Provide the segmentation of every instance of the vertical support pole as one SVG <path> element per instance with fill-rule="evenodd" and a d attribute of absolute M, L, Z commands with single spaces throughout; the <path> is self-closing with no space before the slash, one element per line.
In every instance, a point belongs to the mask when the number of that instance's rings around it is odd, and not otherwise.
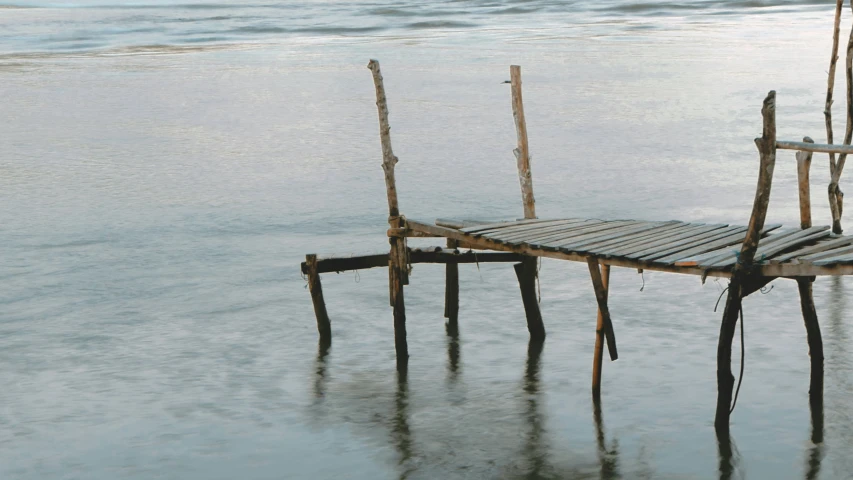
<path fill-rule="evenodd" d="M 726 303 L 721 324 L 717 355 L 717 373 L 718 395 L 715 419 L 715 426 L 718 431 L 729 432 L 730 408 L 734 386 L 734 377 L 731 370 L 731 346 L 739 313 L 742 307 L 742 300 L 745 295 L 745 284 L 750 278 L 750 272 L 766 216 L 771 191 L 773 174 L 775 166 L 776 148 L 775 91 L 770 91 L 764 101 L 762 109 L 763 123 L 763 132 L 762 137 L 755 139 L 760 155 L 760 168 L 753 208 L 746 236 L 737 262 L 733 270 Z"/>
<path fill-rule="evenodd" d="M 607 302 L 608 294 L 599 267 L 599 262 L 597 258 L 593 257 L 588 257 L 587 262 L 602 322 L 604 332 L 611 361 L 615 361 L 618 357 L 615 336 Z"/>
<path fill-rule="evenodd" d="M 813 298 L 812 283 L 812 278 L 798 277 L 797 281 L 802 312 L 806 329 L 810 360 L 811 367 L 810 372 L 810 387 L 809 389 L 810 401 L 813 404 L 815 400 L 822 399 L 823 389 L 823 363 L 824 357 L 822 340 L 819 323 Z"/>
<path fill-rule="evenodd" d="M 510 68 L 513 116 L 517 135 L 517 146 L 513 151 L 516 158 L 524 211 L 524 218 L 529 219 L 536 218 L 529 150 L 526 122 L 523 105 L 521 71 L 521 67 L 513 64 Z M 518 278 L 527 319 L 529 332 L 532 340 L 540 340 L 545 338 L 545 329 L 535 292 L 535 284 L 537 276 L 537 258 L 526 258 L 514 267 Z"/>
<path fill-rule="evenodd" d="M 828 76 L 827 88 L 824 113 L 828 144 L 833 144 L 833 131 L 831 111 L 833 100 L 834 83 L 836 75 L 836 68 L 838 57 L 840 27 L 840 23 L 843 5 L 843 0 L 836 0 L 836 6 L 834 22 L 832 48 Z M 840 233 L 840 221 L 843 197 L 843 194 L 838 187 L 837 182 L 831 181 L 828 187 L 828 196 L 833 222 L 833 230 L 838 227 Z M 836 166 L 836 158 L 834 153 L 829 153 L 830 173 L 831 177 L 835 179 Z"/>
<path fill-rule="evenodd" d="M 395 345 L 398 363 L 407 360 L 408 356 L 406 333 L 406 323 L 403 286 L 408 283 L 407 256 L 406 238 L 402 236 L 390 237 L 389 270 L 390 302 L 393 309 L 395 337 Z M 384 171 L 389 211 L 389 223 L 392 228 L 406 228 L 405 219 L 400 216 L 397 195 L 394 169 L 398 159 L 393 152 L 391 142 L 387 103 L 379 62 L 371 59 L 368 66 L 372 73 L 375 86 L 380 130 L 380 136 L 383 158 L 382 166 Z"/>
<path fill-rule="evenodd" d="M 592 384 L 592 392 L 594 400 L 598 401 L 600 398 L 600 390 L 603 361 L 603 355 L 605 338 L 604 331 L 604 317 L 601 309 L 599 307 L 597 316 L 596 335 L 594 353 Z M 609 291 L 610 269 L 610 265 L 601 265 L 601 270 L 602 284 L 604 291 L 606 301 Z"/>
<path fill-rule="evenodd" d="M 331 341 L 331 333 L 330 320 L 328 316 L 324 300 L 320 278 L 318 271 L 317 257 L 316 254 L 308 254 L 306 257 L 306 264 L 308 268 L 308 285 L 311 296 L 317 322 L 317 326 L 320 337 L 321 343 L 327 343 Z"/>
<path fill-rule="evenodd" d="M 810 168 L 812 157 L 812 152 L 808 152 L 798 151 L 796 154 L 799 190 L 799 201 L 801 224 L 801 229 L 806 229 L 812 227 L 810 196 Z M 810 143 L 814 143 L 810 137 L 804 137 L 802 142 Z"/>
<path fill-rule="evenodd" d="M 517 136 L 517 147 L 513 152 L 516 158 L 524 208 L 524 217 L 529 219 L 536 218 L 535 207 L 535 200 L 533 195 L 532 176 L 530 165 L 529 146 L 523 105 L 521 71 L 520 66 L 512 65 L 510 69 L 512 96 L 512 107 Z"/>
<path fill-rule="evenodd" d="M 530 258 L 526 258 L 520 263 L 514 265 L 514 269 L 518 280 L 526 316 L 528 329 L 531 341 L 541 341 L 545 339 L 546 334 L 537 299 L 535 282 L 536 276 L 537 260 L 535 256 Z"/>
<path fill-rule="evenodd" d="M 445 306 L 444 315 L 447 319 L 446 328 L 448 332 L 458 332 L 459 289 L 459 281 L 458 264 L 454 262 L 446 264 L 446 283 Z M 447 239 L 447 248 L 455 249 L 458 245 L 457 240 Z"/>

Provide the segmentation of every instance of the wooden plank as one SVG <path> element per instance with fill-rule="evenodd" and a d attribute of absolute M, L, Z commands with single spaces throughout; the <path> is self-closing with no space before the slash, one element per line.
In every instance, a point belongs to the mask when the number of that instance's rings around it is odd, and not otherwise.
<path fill-rule="evenodd" d="M 829 144 L 821 144 L 790 141 L 776 141 L 776 148 L 780 149 L 801 151 L 806 152 L 844 154 L 853 154 L 853 146 L 849 145 Z"/>
<path fill-rule="evenodd" d="M 659 235 L 663 232 L 678 227 L 682 222 L 671 221 L 669 222 L 662 222 L 647 230 L 635 233 L 628 237 L 616 237 L 612 239 L 606 239 L 598 240 L 593 243 L 587 243 L 582 246 L 583 250 L 589 252 L 596 252 L 609 247 L 630 242 L 645 240 Z"/>
<path fill-rule="evenodd" d="M 745 235 L 746 227 L 738 226 L 724 228 L 720 230 L 714 230 L 698 235 L 672 242 L 670 244 L 659 247 L 654 253 L 644 255 L 640 258 L 644 260 L 654 260 L 678 253 L 693 248 L 711 243 L 740 233 Z"/>
<path fill-rule="evenodd" d="M 441 226 L 449 228 L 454 228 L 459 229 L 472 227 L 485 225 L 491 222 L 481 220 L 461 219 L 445 219 L 439 218 L 435 220 L 435 224 Z"/>
<path fill-rule="evenodd" d="M 643 222 L 641 223 L 599 233 L 589 237 L 573 240 L 560 246 L 561 249 L 580 251 L 592 251 L 588 246 L 605 241 L 614 241 L 625 240 L 633 238 L 644 233 L 662 226 L 659 222 Z"/>
<path fill-rule="evenodd" d="M 637 222 L 607 222 L 606 224 L 591 228 L 586 229 L 559 235 L 554 235 L 537 239 L 533 239 L 527 240 L 523 243 L 531 245 L 536 245 L 540 248 L 547 249 L 558 249 L 560 244 L 572 240 L 589 238 L 590 236 L 597 235 L 623 227 L 635 224 Z"/>
<path fill-rule="evenodd" d="M 823 266 L 840 264 L 849 263 L 853 263 L 853 253 L 848 253 L 850 254 L 844 255 L 836 256 L 812 262 L 814 265 Z"/>
<path fill-rule="evenodd" d="M 529 151 L 528 138 L 523 105 L 521 68 L 517 65 L 510 66 L 512 101 L 512 111 L 517 134 L 517 147 L 514 151 L 517 162 L 517 166 L 522 195 L 524 210 L 524 217 L 530 219 L 536 219 Z"/>
<path fill-rule="evenodd" d="M 524 231 L 538 229 L 552 226 L 569 225 L 586 222 L 586 219 L 559 219 L 542 222 L 524 223 L 525 224 L 518 223 L 505 225 L 499 228 L 494 228 L 475 232 L 474 235 L 479 236 L 484 235 L 486 236 L 497 233 L 502 234 L 508 234 L 519 233 Z"/>
<path fill-rule="evenodd" d="M 701 227 L 701 225 L 682 223 L 676 228 L 665 232 L 658 236 L 643 240 L 617 245 L 609 249 L 603 249 L 601 253 L 610 257 L 615 256 L 623 256 L 640 251 L 649 246 L 668 239 L 683 233 L 692 231 Z"/>
<path fill-rule="evenodd" d="M 638 258 L 673 247 L 673 242 L 678 243 L 688 242 L 699 236 L 707 235 L 720 230 L 725 229 L 728 225 L 715 224 L 717 225 L 708 225 L 682 232 L 673 236 L 662 238 L 647 244 L 642 250 L 626 254 L 627 257 Z"/>
<path fill-rule="evenodd" d="M 819 239 L 830 235 L 829 226 L 813 227 L 808 229 L 802 230 L 779 241 L 770 243 L 759 247 L 755 254 L 755 259 L 760 262 L 768 258 L 789 248 Z M 704 263 L 699 266 L 704 266 L 708 268 L 720 268 L 735 264 L 739 260 L 735 254 L 731 256 L 713 263 Z"/>
<path fill-rule="evenodd" d="M 745 237 L 746 227 L 742 227 L 744 232 L 734 234 L 709 243 L 700 245 L 690 249 L 665 257 L 657 259 L 654 261 L 665 263 L 673 263 L 685 261 L 689 261 L 700 256 L 730 248 L 737 244 L 742 244 Z M 774 224 L 764 228 L 761 233 L 765 235 L 769 232 L 780 228 L 781 224 Z"/>
<path fill-rule="evenodd" d="M 461 232 L 473 234 L 480 231 L 496 228 L 499 228 L 512 225 L 517 225 L 553 221 L 555 220 L 543 219 L 528 219 L 524 220 L 511 220 L 484 224 L 460 229 Z"/>
<path fill-rule="evenodd" d="M 818 253 L 816 253 L 799 257 L 796 260 L 802 263 L 805 262 L 809 262 L 809 263 L 825 259 L 853 253 L 853 246 L 843 246 L 845 247 L 834 248 L 830 250 Z"/>
<path fill-rule="evenodd" d="M 578 221 L 570 222 L 545 226 L 534 227 L 530 227 L 523 229 L 511 229 L 509 228 L 485 233 L 484 236 L 495 239 L 499 241 L 511 241 L 518 239 L 526 238 L 532 235 L 538 235 L 543 236 L 555 233 L 562 232 L 593 225 L 603 223 L 603 221 L 595 220 L 582 220 Z"/>
<path fill-rule="evenodd" d="M 826 241 L 820 242 L 816 245 L 810 246 L 781 255 L 775 257 L 771 259 L 771 263 L 778 263 L 793 259 L 799 259 L 808 255 L 814 254 L 853 244 L 853 237 L 840 237 L 838 238 L 831 238 Z"/>
<path fill-rule="evenodd" d="M 615 361 L 618 357 L 615 336 L 609 311 L 608 304 L 608 294 L 601 275 L 598 259 L 594 257 L 588 257 L 587 262 L 594 289 L 596 298 L 603 322 L 604 331 L 607 342 L 607 346 L 611 361 Z"/>
<path fill-rule="evenodd" d="M 407 223 L 410 228 L 443 237 L 458 240 L 466 243 L 474 248 L 507 252 L 513 252 L 525 255 L 538 256 L 563 260 L 585 262 L 590 255 L 570 252 L 553 251 L 542 249 L 536 246 L 526 245 L 502 244 L 486 238 L 476 238 L 454 229 L 445 228 L 414 220 L 408 218 Z M 602 263 L 613 266 L 635 269 L 641 268 L 646 270 L 726 278 L 730 277 L 731 273 L 727 271 L 716 271 L 706 272 L 702 269 L 694 267 L 678 267 L 671 265 L 627 259 L 615 258 L 611 259 L 601 259 Z M 849 269 L 853 273 L 853 266 Z"/>
<path fill-rule="evenodd" d="M 694 265 L 699 266 L 706 262 L 713 263 L 723 259 L 729 255 L 736 256 L 739 250 L 731 246 L 712 251 L 675 262 L 675 266 L 687 266 Z M 782 229 L 777 234 L 764 237 L 761 240 L 765 242 L 775 241 L 789 236 L 801 231 L 803 231 L 795 228 Z M 744 234 L 744 239 L 747 237 Z"/>

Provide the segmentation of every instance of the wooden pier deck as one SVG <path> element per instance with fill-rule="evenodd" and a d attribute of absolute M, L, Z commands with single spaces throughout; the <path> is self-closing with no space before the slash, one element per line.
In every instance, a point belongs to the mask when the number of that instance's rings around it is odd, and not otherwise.
<path fill-rule="evenodd" d="M 717 350 L 717 377 L 718 393 L 715 422 L 718 433 L 728 434 L 735 382 L 731 367 L 732 345 L 744 298 L 779 278 L 797 281 L 811 364 L 810 403 L 813 407 L 822 403 L 823 379 L 823 350 L 819 324 L 812 294 L 812 283 L 818 275 L 853 275 L 853 236 L 842 236 L 843 194 L 837 184 L 847 155 L 853 153 L 853 105 L 848 110 L 848 131 L 843 145 L 832 144 L 830 113 L 832 82 L 829 86 L 826 115 L 828 144 L 816 144 L 807 136 L 801 142 L 776 140 L 776 93 L 772 90 L 761 105 L 762 135 L 754 140 L 759 153 L 757 186 L 750 219 L 747 225 L 709 224 L 678 221 L 617 220 L 573 217 L 549 219 L 538 218 L 536 213 L 529 151 L 521 88 L 520 66 L 510 67 L 513 116 L 517 135 L 517 147 L 513 151 L 517 164 L 525 218 L 495 223 L 471 220 L 420 221 L 403 217 L 399 208 L 395 176 L 396 159 L 391 144 L 387 102 L 378 62 L 371 60 L 368 67 L 373 74 L 389 214 L 387 235 L 391 249 L 386 253 L 362 256 L 320 258 L 310 253 L 301 267 L 307 278 L 322 343 L 331 342 L 332 332 L 320 281 L 320 273 L 378 267 L 388 267 L 390 303 L 392 307 L 398 367 L 405 369 L 408 356 L 404 288 L 409 283 L 412 265 L 422 262 L 446 265 L 445 312 L 448 332 L 458 332 L 459 294 L 459 263 L 512 262 L 519 284 L 531 342 L 542 342 L 546 335 L 536 293 L 538 257 L 586 263 L 598 307 L 592 375 L 592 399 L 599 401 L 604 347 L 613 361 L 618 358 L 614 326 L 608 307 L 610 267 L 657 271 L 729 279 Z M 765 225 L 777 155 L 777 151 L 794 150 L 798 177 L 800 221 L 799 226 Z M 809 175 L 813 152 L 830 153 L 831 182 L 827 190 L 833 226 L 812 226 Z M 413 237 L 442 239 L 442 246 L 420 249 L 408 248 L 407 239 Z M 853 98 L 853 82 L 848 81 L 848 98 Z M 848 79 L 853 78 L 853 65 L 848 61 Z"/>

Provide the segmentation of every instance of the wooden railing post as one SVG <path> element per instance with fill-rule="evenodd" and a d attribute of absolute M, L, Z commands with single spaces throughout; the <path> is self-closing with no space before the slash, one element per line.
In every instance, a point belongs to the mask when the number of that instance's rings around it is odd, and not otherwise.
<path fill-rule="evenodd" d="M 728 294 L 721 324 L 717 355 L 717 373 L 718 395 L 715 420 L 715 426 L 718 431 L 728 432 L 729 427 L 730 411 L 734 386 L 734 377 L 731 370 L 731 347 L 739 314 L 742 307 L 742 299 L 754 290 L 754 286 L 748 284 L 751 280 L 751 269 L 766 216 L 771 191 L 773 174 L 775 165 L 776 149 L 775 92 L 770 91 L 764 101 L 762 109 L 763 123 L 763 132 L 762 137 L 755 139 L 760 155 L 760 168 L 753 208 L 745 239 L 733 271 L 728 290 Z"/>
<path fill-rule="evenodd" d="M 517 147 L 513 151 L 516 158 L 525 218 L 530 219 L 536 218 L 533 190 L 526 122 L 523 105 L 521 71 L 520 66 L 512 65 L 510 69 L 512 97 L 512 108 L 517 137 Z M 515 266 L 524 305 L 530 335 L 532 340 L 541 340 L 545 338 L 544 324 L 535 294 L 535 285 L 537 274 L 537 257 L 530 257 L 523 260 L 521 264 Z"/>
<path fill-rule="evenodd" d="M 799 200 L 801 228 L 804 229 L 812 227 L 810 197 L 810 169 L 812 157 L 812 152 L 798 151 L 796 155 L 798 175 L 799 193 Z M 804 137 L 803 142 L 808 143 L 814 143 L 810 137 Z"/>
<path fill-rule="evenodd" d="M 394 236 L 389 238 L 390 245 L 389 262 L 389 275 L 390 303 L 393 308 L 396 353 L 398 362 L 407 360 L 408 356 L 406 333 L 406 322 L 403 286 L 408 283 L 408 254 L 405 236 Z M 380 136 L 383 158 L 382 166 L 384 171 L 389 211 L 389 223 L 392 228 L 406 228 L 405 219 L 400 215 L 397 197 L 395 177 L 395 166 L 398 161 L 392 150 L 387 102 L 379 62 L 371 59 L 367 67 L 372 71 L 375 87 L 380 129 Z"/>
<path fill-rule="evenodd" d="M 317 258 L 316 254 L 308 254 L 306 257 L 308 283 L 316 318 L 318 331 L 321 342 L 327 343 L 331 341 L 331 331 L 330 322 L 324 300 L 318 268 Z"/>

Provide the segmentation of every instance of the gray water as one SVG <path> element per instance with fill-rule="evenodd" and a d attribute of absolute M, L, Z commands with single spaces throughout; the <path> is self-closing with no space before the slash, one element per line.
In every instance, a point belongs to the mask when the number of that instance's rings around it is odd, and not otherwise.
<path fill-rule="evenodd" d="M 849 278 L 819 278 L 814 287 L 827 358 L 823 439 L 814 436 L 808 404 L 808 351 L 794 282 L 778 279 L 770 291 L 745 301 L 746 368 L 729 440 L 718 444 L 712 425 L 716 393 L 715 356 L 720 314 L 712 309 L 726 282 L 614 268 L 610 298 L 621 359 L 605 365 L 601 411 L 594 412 L 589 389 L 596 306 L 585 265 L 545 260 L 541 271 L 541 306 L 549 335 L 542 352 L 530 348 L 515 277 L 509 265 L 462 266 L 460 334 L 448 337 L 443 326 L 443 268 L 418 264 L 406 293 L 411 358 L 406 376 L 396 372 L 386 274 L 382 269 L 322 276 L 335 339 L 329 350 L 318 345 L 312 306 L 298 265 L 306 253 L 376 252 L 387 249 L 386 205 L 369 58 L 381 60 L 389 98 L 401 209 L 409 218 L 516 218 L 522 213 L 512 151 L 515 141 L 507 84 L 509 64 L 522 64 L 538 215 L 544 217 L 576 216 L 741 223 L 748 218 L 759 161 L 751 139 L 760 133 L 760 103 L 768 90 L 777 89 L 780 139 L 825 138 L 822 111 L 833 14 L 827 2 L 714 1 L 657 3 L 558 1 L 333 2 L 18 2 L 0 6 L 0 387 L 0 479 L 664 478 L 853 478 L 853 351 Z M 797 223 L 798 215 L 794 154 L 779 154 L 768 222 Z M 826 157 L 818 157 L 812 171 L 815 222 L 828 224 Z M 838 77 L 836 133 L 843 130 L 843 76 Z"/>

